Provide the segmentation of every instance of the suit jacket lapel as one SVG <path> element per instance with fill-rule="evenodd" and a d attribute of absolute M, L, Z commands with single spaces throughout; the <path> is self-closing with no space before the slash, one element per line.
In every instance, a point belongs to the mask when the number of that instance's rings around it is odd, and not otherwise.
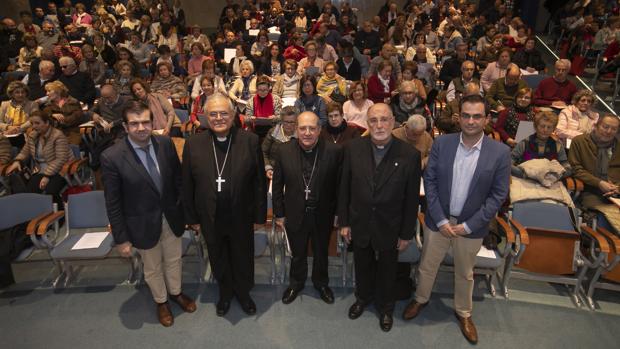
<path fill-rule="evenodd" d="M 243 155 L 243 150 L 240 151 L 241 147 L 239 140 L 238 134 L 238 130 L 234 127 L 230 131 L 231 142 L 232 142 L 228 161 L 230 161 L 230 165 L 226 164 L 227 166 L 231 166 L 231 178 L 224 178 L 229 185 L 231 189 L 231 194 L 234 201 L 238 194 L 235 192 L 237 183 L 233 179 L 237 171 L 236 170 L 240 163 L 241 158 Z M 221 171 L 225 172 L 221 164 L 219 164 Z M 214 156 L 214 154 L 211 155 Z"/>
<path fill-rule="evenodd" d="M 483 140 L 481 144 L 481 148 L 480 152 L 476 166 L 475 172 L 468 190 L 468 197 L 472 194 L 473 189 L 477 183 L 481 171 L 483 166 L 485 165 L 486 161 L 480 161 L 489 157 L 487 155 L 490 150 L 487 143 L 485 147 L 485 143 L 492 141 L 485 135 L 483 135 Z"/>
<path fill-rule="evenodd" d="M 317 146 L 318 155 L 317 164 L 318 168 L 317 169 L 315 187 L 317 192 L 323 187 L 323 183 L 325 178 L 325 172 L 327 168 L 327 160 L 325 150 L 325 145 L 323 141 L 319 139 Z M 322 163 L 325 166 L 321 166 Z"/>
<path fill-rule="evenodd" d="M 154 191 L 159 194 L 159 193 L 152 179 L 135 151 L 127 139 L 126 138 L 125 143 L 124 153 L 125 153 L 124 159 L 133 167 L 135 171 L 139 173 Z"/>
<path fill-rule="evenodd" d="M 452 197 L 451 196 L 451 191 L 453 176 L 453 171 L 454 163 L 460 142 L 460 133 L 458 133 L 451 144 L 448 150 L 447 158 L 445 164 L 451 164 L 447 170 L 448 176 L 448 182 L 447 180 L 448 186 L 447 185 L 448 192 L 448 198 Z"/>
<path fill-rule="evenodd" d="M 365 139 L 366 145 L 363 149 L 365 149 L 365 154 L 361 154 L 360 158 L 353 160 L 354 162 L 359 161 L 362 163 L 363 169 L 363 174 L 365 172 L 368 185 L 372 189 L 373 193 L 376 188 L 373 176 L 375 168 L 374 160 L 373 159 L 374 155 L 373 153 L 372 144 L 369 137 L 365 137 L 368 139 Z"/>
<path fill-rule="evenodd" d="M 216 180 L 217 173 L 215 161 L 216 161 L 213 151 L 213 137 L 210 131 L 201 133 L 201 135 L 204 135 L 202 147 L 193 150 L 205 154 L 206 159 L 203 165 L 207 168 L 213 169 L 206 172 L 207 176 L 206 180 L 207 180 L 212 191 L 215 193 L 217 189 L 215 180 Z"/>
<path fill-rule="evenodd" d="M 156 137 L 152 137 L 152 142 L 153 146 L 157 159 L 160 175 L 162 181 L 161 185 L 162 189 L 162 195 L 166 176 L 169 169 L 166 154 L 165 156 L 164 151 Z"/>

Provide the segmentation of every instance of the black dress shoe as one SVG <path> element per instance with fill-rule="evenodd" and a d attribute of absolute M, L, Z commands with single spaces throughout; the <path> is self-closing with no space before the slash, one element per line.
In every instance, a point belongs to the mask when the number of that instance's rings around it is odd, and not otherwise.
<path fill-rule="evenodd" d="M 230 300 L 224 300 L 220 299 L 216 305 L 216 315 L 221 317 L 222 316 L 226 315 L 230 308 Z"/>
<path fill-rule="evenodd" d="M 387 314 L 382 314 L 380 317 L 380 327 L 384 332 L 388 332 L 391 330 L 393 323 L 393 318 L 391 314 L 389 314 L 385 313 Z"/>
<path fill-rule="evenodd" d="M 357 301 L 350 307 L 348 315 L 350 319 L 356 319 L 360 317 L 363 314 L 365 306 L 362 302 Z"/>
<path fill-rule="evenodd" d="M 297 297 L 301 290 L 301 289 L 294 288 L 292 287 L 288 287 L 284 292 L 282 298 L 282 302 L 285 304 L 289 304 L 293 302 Z"/>
<path fill-rule="evenodd" d="M 329 304 L 333 304 L 334 302 L 334 295 L 331 289 L 327 286 L 319 286 L 321 287 L 316 287 L 320 295 L 320 297 L 325 303 Z"/>
<path fill-rule="evenodd" d="M 256 314 L 256 305 L 252 299 L 250 297 L 248 300 L 241 302 L 240 303 L 241 306 L 243 311 L 248 315 L 252 315 Z"/>

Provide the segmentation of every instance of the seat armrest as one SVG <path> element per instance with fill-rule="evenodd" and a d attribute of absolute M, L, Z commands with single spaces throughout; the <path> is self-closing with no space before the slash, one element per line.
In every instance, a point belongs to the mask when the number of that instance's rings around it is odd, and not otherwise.
<path fill-rule="evenodd" d="M 525 245 L 529 245 L 529 236 L 526 229 L 523 227 L 521 223 L 512 218 L 509 218 L 509 221 L 512 226 L 517 229 L 518 235 L 519 233 L 521 243 Z"/>
<path fill-rule="evenodd" d="M 587 235 L 593 239 L 596 240 L 598 244 L 601 251 L 601 252 L 605 253 L 609 253 L 610 252 L 610 248 L 609 244 L 607 240 L 603 235 L 584 224 L 581 227 L 581 233 Z"/>
<path fill-rule="evenodd" d="M 516 236 L 513 230 L 508 223 L 503 218 L 499 217 L 495 217 L 496 221 L 497 222 L 500 229 L 504 231 L 506 238 L 508 243 L 510 243 L 514 244 L 516 241 Z"/>
<path fill-rule="evenodd" d="M 36 233 L 38 234 L 36 235 L 41 235 L 45 234 L 51 225 L 57 222 L 63 217 L 64 217 L 64 211 L 57 211 L 59 212 L 54 212 L 51 214 L 42 219 L 38 225 Z"/>
<path fill-rule="evenodd" d="M 40 222 L 44 219 L 54 213 L 52 212 L 47 212 L 36 217 L 29 221 L 29 222 L 26 228 L 26 235 L 31 235 L 35 233 Z"/>
<path fill-rule="evenodd" d="M 597 232 L 604 236 L 608 241 L 613 248 L 615 254 L 620 254 L 620 237 L 612 233 L 606 229 L 605 228 L 597 227 Z"/>
<path fill-rule="evenodd" d="M 70 167 L 69 170 L 68 174 L 70 175 L 74 175 L 78 170 L 80 168 L 87 163 L 87 159 L 80 159 L 73 162 Z"/>

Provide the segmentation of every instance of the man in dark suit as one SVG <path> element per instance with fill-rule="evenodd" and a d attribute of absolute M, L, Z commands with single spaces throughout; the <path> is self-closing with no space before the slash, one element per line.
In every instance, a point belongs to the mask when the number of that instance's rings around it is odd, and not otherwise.
<path fill-rule="evenodd" d="M 356 292 L 356 302 L 349 308 L 349 317 L 354 320 L 363 314 L 365 306 L 374 300 L 376 308 L 380 315 L 380 326 L 383 331 L 389 331 L 393 323 L 392 315 L 395 301 L 395 287 L 398 252 L 406 249 L 413 237 L 418 209 L 420 180 L 422 171 L 420 153 L 412 146 L 392 137 L 391 132 L 395 121 L 390 107 L 382 102 L 372 106 L 367 112 L 367 120 L 370 137 L 362 137 L 349 142 L 345 148 L 342 174 L 338 204 L 338 222 L 341 227 L 340 234 L 348 242 L 353 241 L 355 271 L 357 279 Z"/>
<path fill-rule="evenodd" d="M 201 231 L 206 240 L 209 258 L 214 276 L 219 286 L 219 300 L 216 306 L 218 316 L 223 316 L 228 312 L 233 294 L 238 299 L 244 312 L 250 315 L 256 314 L 256 306 L 249 293 L 254 283 L 254 224 L 265 224 L 267 207 L 266 180 L 263 156 L 257 135 L 233 127 L 234 115 L 234 108 L 230 99 L 222 95 L 214 95 L 207 100 L 206 115 L 210 130 L 196 135 L 186 141 L 183 153 L 183 200 L 187 221 L 195 231 Z"/>
<path fill-rule="evenodd" d="M 319 139 L 321 128 L 318 116 L 311 112 L 302 112 L 297 119 L 297 141 L 288 142 L 281 145 L 276 153 L 272 186 L 275 222 L 280 228 L 285 228 L 292 252 L 289 287 L 285 291 L 282 298 L 283 303 L 288 304 L 294 301 L 298 294 L 304 287 L 308 272 L 307 258 L 308 240 L 312 241 L 313 260 L 312 281 L 322 300 L 329 304 L 334 302 L 333 292 L 328 286 L 328 247 L 333 226 L 336 207 L 337 189 L 342 159 L 341 146 Z"/>
<path fill-rule="evenodd" d="M 461 132 L 445 135 L 436 139 L 431 150 L 429 161 L 424 173 L 425 190 L 428 207 L 425 218 L 424 237 L 424 246 L 418 273 L 418 284 L 415 297 L 403 312 L 403 319 L 409 320 L 417 316 L 429 300 L 438 269 L 449 248 L 453 249 L 455 272 L 455 311 L 461 330 L 468 341 L 475 344 L 478 340 L 477 331 L 471 318 L 473 289 L 474 285 L 473 272 L 476 256 L 488 231 L 489 222 L 494 218 L 508 194 L 511 167 L 510 150 L 506 145 L 484 136 L 484 129 L 488 121 L 484 99 L 476 94 L 464 97 L 461 101 L 461 110 L 459 120 Z"/>
<path fill-rule="evenodd" d="M 157 304 L 157 311 L 160 323 L 167 327 L 173 325 L 173 317 L 168 304 L 168 295 L 187 312 L 193 312 L 197 309 L 195 302 L 181 292 L 182 259 L 182 249 L 181 236 L 184 231 L 183 211 L 180 205 L 181 171 L 179 160 L 172 142 L 168 137 L 152 136 L 152 115 L 147 105 L 137 101 L 131 101 L 123 111 L 123 124 L 127 133 L 126 138 L 106 150 L 101 157 L 102 173 L 107 212 L 113 236 L 119 252 L 122 256 L 129 257 L 132 253 L 132 247 L 136 247 L 143 260 L 145 279 Z"/>

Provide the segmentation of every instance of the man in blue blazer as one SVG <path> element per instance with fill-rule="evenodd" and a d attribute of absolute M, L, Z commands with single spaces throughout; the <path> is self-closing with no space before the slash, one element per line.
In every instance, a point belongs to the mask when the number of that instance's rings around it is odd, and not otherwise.
<path fill-rule="evenodd" d="M 138 101 L 130 101 L 123 112 L 123 125 L 128 135 L 103 152 L 101 158 L 102 175 L 107 212 L 117 249 L 122 256 L 130 256 L 134 247 L 142 257 L 145 279 L 157 304 L 157 312 L 160 323 L 167 327 L 173 325 L 173 317 L 168 304 L 168 298 L 173 299 L 185 312 L 193 312 L 197 309 L 195 302 L 181 292 L 182 258 L 182 247 L 181 236 L 184 231 L 184 215 L 180 201 L 181 179 L 181 165 L 172 141 L 168 137 L 152 135 L 152 115 L 147 105 Z"/>
<path fill-rule="evenodd" d="M 465 338 L 472 343 L 477 343 L 478 338 L 476 329 L 471 318 L 473 285 L 473 272 L 476 256 L 488 231 L 489 222 L 494 218 L 508 194 L 511 168 L 510 151 L 506 145 L 484 136 L 484 128 L 488 121 L 484 101 L 478 94 L 464 97 L 461 101 L 461 113 L 459 119 L 461 132 L 442 136 L 434 142 L 424 176 L 424 182 L 428 207 L 425 218 L 424 237 L 424 246 L 418 273 L 418 284 L 415 297 L 403 312 L 403 319 L 409 320 L 415 317 L 429 301 L 437 271 L 449 248 L 453 249 L 455 272 L 455 294 L 454 298 L 455 314 Z"/>

